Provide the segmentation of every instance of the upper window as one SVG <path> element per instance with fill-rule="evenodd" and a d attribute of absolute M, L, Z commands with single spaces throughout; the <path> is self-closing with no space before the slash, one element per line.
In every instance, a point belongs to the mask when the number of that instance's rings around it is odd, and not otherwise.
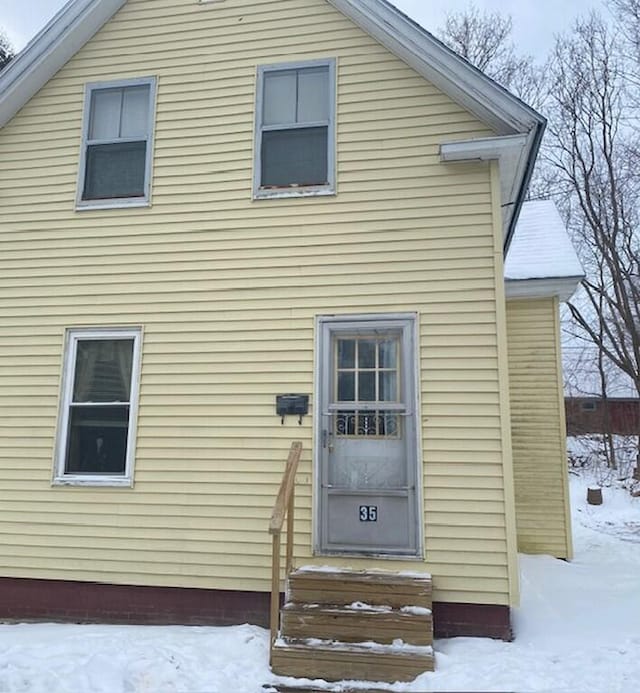
<path fill-rule="evenodd" d="M 140 354 L 140 332 L 137 328 L 111 330 L 70 330 L 67 336 L 64 376 L 57 449 L 56 482 L 63 483 L 130 485 L 132 480 L 133 450 Z"/>
<path fill-rule="evenodd" d="M 155 94 L 155 78 L 147 78 L 117 82 L 92 84 L 86 87 L 82 156 L 80 167 L 78 199 L 78 207 L 134 205 L 148 204 L 149 197 Z"/>
<path fill-rule="evenodd" d="M 335 116 L 335 60 L 260 67 L 258 72 L 256 120 L 256 155 L 254 192 L 257 197 L 265 197 L 296 194 L 332 193 L 335 188 Z"/>

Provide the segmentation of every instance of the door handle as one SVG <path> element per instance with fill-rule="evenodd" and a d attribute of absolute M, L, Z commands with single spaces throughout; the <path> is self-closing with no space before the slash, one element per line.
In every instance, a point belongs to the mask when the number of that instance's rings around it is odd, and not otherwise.
<path fill-rule="evenodd" d="M 334 449 L 332 433 L 327 429 L 322 429 L 322 446 L 324 449 L 328 449 L 328 453 L 332 453 Z"/>

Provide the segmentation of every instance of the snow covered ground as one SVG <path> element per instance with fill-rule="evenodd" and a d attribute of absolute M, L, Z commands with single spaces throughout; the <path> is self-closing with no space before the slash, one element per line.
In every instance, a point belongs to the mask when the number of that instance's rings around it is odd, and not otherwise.
<path fill-rule="evenodd" d="M 461 638 L 435 641 L 437 672 L 422 675 L 412 683 L 391 685 L 393 691 L 522 691 L 631 693 L 640 689 L 640 498 L 631 498 L 623 489 L 603 488 L 604 505 L 586 506 L 586 480 L 572 476 L 575 560 L 569 563 L 542 556 L 521 556 L 522 605 L 515 613 L 516 642 L 506 643 L 482 639 Z M 0 693 L 262 693 L 264 684 L 274 680 L 267 666 L 268 632 L 250 625 L 226 628 L 85 626 L 45 624 L 0 625 Z"/>

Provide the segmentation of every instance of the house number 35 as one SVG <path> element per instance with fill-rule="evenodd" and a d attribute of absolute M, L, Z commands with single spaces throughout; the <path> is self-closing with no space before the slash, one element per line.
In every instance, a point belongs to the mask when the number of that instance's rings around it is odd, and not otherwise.
<path fill-rule="evenodd" d="M 378 506 L 372 506 L 360 505 L 359 508 L 359 518 L 361 522 L 376 522 L 378 514 Z"/>

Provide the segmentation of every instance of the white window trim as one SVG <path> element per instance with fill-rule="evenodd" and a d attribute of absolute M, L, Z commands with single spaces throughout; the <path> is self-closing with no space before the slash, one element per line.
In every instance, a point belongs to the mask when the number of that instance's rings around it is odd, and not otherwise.
<path fill-rule="evenodd" d="M 74 328 L 66 330 L 63 369 L 54 465 L 53 485 L 96 486 L 104 486 L 133 487 L 134 453 L 135 449 L 141 357 L 142 328 Z M 65 469 L 66 448 L 69 429 L 69 414 L 73 388 L 77 347 L 78 341 L 96 339 L 114 339 L 134 339 L 133 349 L 128 429 L 127 436 L 127 449 L 124 475 L 66 474 Z"/>
<path fill-rule="evenodd" d="M 153 153 L 155 137 L 155 121 L 157 86 L 157 78 L 153 76 L 85 84 L 85 90 L 83 112 L 82 139 L 79 162 L 76 201 L 76 211 L 119 208 L 144 207 L 150 206 Z M 104 89 L 149 85 L 149 107 L 147 128 L 144 191 L 144 195 L 139 197 L 86 200 L 82 200 L 86 174 L 86 157 L 90 120 L 91 99 L 93 91 Z"/>
<path fill-rule="evenodd" d="M 265 199 L 332 195 L 336 195 L 336 92 L 337 88 L 336 73 L 336 62 L 335 58 L 272 64 L 257 66 L 255 119 L 253 199 Z M 303 69 L 312 67 L 328 67 L 329 73 L 329 113 L 327 147 L 327 169 L 328 184 L 315 186 L 305 186 L 286 188 L 261 188 L 261 162 L 262 120 L 264 93 L 264 77 L 265 73 L 283 70 L 290 70 Z"/>

